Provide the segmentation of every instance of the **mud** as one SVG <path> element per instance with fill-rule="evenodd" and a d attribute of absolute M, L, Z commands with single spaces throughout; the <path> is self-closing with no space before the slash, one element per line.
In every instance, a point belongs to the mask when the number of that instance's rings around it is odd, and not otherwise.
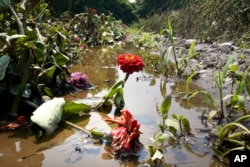
<path fill-rule="evenodd" d="M 240 71 L 244 71 L 249 67 L 250 63 L 250 49 L 246 49 L 238 47 L 234 43 L 230 42 L 218 43 L 213 42 L 208 42 L 204 43 L 196 41 L 192 39 L 181 39 L 177 38 L 176 41 L 177 51 L 179 51 L 184 54 L 182 55 L 186 55 L 188 56 L 189 49 L 191 45 L 192 42 L 195 41 L 195 53 L 197 53 L 197 56 L 188 63 L 183 75 L 185 76 L 189 76 L 190 75 L 192 71 L 211 70 L 215 71 L 216 70 L 223 67 L 226 64 L 228 57 L 235 54 L 238 55 L 235 61 L 237 61 L 239 65 L 239 69 Z M 170 42 L 166 41 L 166 45 L 168 46 Z"/>

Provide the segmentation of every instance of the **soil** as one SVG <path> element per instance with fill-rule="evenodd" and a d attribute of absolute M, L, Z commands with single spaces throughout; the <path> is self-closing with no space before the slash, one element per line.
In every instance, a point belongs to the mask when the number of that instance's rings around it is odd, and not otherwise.
<path fill-rule="evenodd" d="M 227 59 L 232 55 L 236 54 L 237 55 L 242 55 L 237 57 L 236 61 L 238 62 L 239 66 L 239 71 L 244 71 L 249 67 L 250 63 L 250 49 L 243 49 L 236 46 L 232 42 L 216 43 L 208 42 L 204 43 L 198 42 L 195 41 L 195 51 L 197 54 L 197 56 L 188 63 L 185 72 L 184 70 L 184 75 L 187 76 L 191 75 L 192 70 L 198 71 L 203 70 L 212 70 L 214 71 L 218 69 L 223 67 L 226 63 Z M 191 43 L 195 40 L 189 39 L 190 40 L 181 39 L 177 39 L 176 42 L 177 47 L 180 51 L 186 55 L 188 55 L 189 49 L 191 45 Z"/>
<path fill-rule="evenodd" d="M 239 66 L 238 71 L 245 72 L 248 68 L 250 64 L 250 49 L 247 49 L 238 47 L 231 42 L 218 43 L 212 42 L 199 42 L 195 41 L 195 53 L 197 53 L 197 56 L 189 61 L 185 69 L 182 74 L 183 78 L 190 76 L 194 70 L 198 73 L 193 78 L 193 83 L 197 85 L 203 89 L 213 94 L 213 96 L 218 103 L 219 101 L 219 93 L 215 80 L 213 79 L 215 74 L 218 70 L 223 68 L 227 61 L 230 56 L 235 54 L 238 55 L 232 62 L 237 62 Z M 192 39 L 184 39 L 176 38 L 176 49 L 182 53 L 182 55 L 188 55 L 190 46 L 194 40 Z M 227 80 L 223 85 L 223 95 L 230 94 L 231 88 L 231 80 Z M 170 46 L 169 40 L 166 40 L 166 46 Z M 246 103 L 246 107 L 249 108 L 250 104 Z"/>

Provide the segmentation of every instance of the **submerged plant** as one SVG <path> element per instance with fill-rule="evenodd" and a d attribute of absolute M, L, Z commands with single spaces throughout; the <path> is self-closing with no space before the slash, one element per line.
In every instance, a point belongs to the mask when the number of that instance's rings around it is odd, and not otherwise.
<path fill-rule="evenodd" d="M 234 121 L 227 124 L 226 125 L 217 127 L 217 130 L 218 142 L 214 144 L 213 149 L 215 153 L 221 161 L 226 156 L 232 151 L 237 150 L 250 150 L 250 145 L 249 141 L 250 137 L 250 131 L 248 127 L 244 125 L 244 121 L 250 119 L 250 115 L 246 115 L 240 117 Z"/>
<path fill-rule="evenodd" d="M 168 113 L 171 106 L 172 100 L 172 96 L 170 95 L 166 97 L 165 98 L 161 105 L 161 112 L 162 122 L 159 124 L 160 132 L 157 132 L 152 139 L 153 143 L 153 145 L 148 146 L 148 147 L 150 154 L 150 161 L 156 166 L 163 163 L 163 153 L 166 149 L 167 146 L 171 146 L 175 147 L 178 144 L 180 144 L 180 141 L 183 136 L 184 140 L 186 139 L 191 130 L 190 125 L 188 120 L 184 115 L 180 115 L 172 114 L 172 119 L 168 117 Z"/>
<path fill-rule="evenodd" d="M 137 152 L 142 146 L 142 145 L 139 140 L 140 134 L 142 134 L 143 133 L 139 131 L 140 127 L 140 126 L 139 122 L 135 119 L 129 110 L 121 110 L 121 114 L 123 114 L 119 117 L 114 119 L 110 118 L 104 119 L 107 121 L 113 122 L 118 124 L 118 127 L 112 129 L 111 133 L 112 137 L 112 141 L 111 146 L 115 149 L 113 150 L 122 152 L 124 151 L 133 152 Z"/>

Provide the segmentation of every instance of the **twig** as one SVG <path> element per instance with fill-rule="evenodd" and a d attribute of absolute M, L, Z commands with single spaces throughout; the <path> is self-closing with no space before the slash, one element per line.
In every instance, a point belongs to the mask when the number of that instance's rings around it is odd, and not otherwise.
<path fill-rule="evenodd" d="M 91 132 L 75 124 L 68 121 L 61 121 L 67 125 L 79 130 L 80 130 L 92 136 Z"/>

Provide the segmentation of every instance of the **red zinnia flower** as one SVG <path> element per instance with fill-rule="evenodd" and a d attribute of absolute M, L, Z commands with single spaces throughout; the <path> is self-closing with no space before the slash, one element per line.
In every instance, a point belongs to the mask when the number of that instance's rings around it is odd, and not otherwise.
<path fill-rule="evenodd" d="M 128 151 L 132 151 L 131 150 L 135 152 L 139 150 L 141 146 L 141 144 L 139 141 L 139 139 L 141 132 L 139 131 L 140 125 L 137 120 L 135 120 L 132 114 L 127 110 L 121 110 L 122 115 L 118 118 L 114 119 L 110 118 L 104 120 L 109 121 L 116 123 L 118 123 L 118 127 L 113 129 L 111 133 L 112 137 L 112 141 L 111 146 L 117 151 L 124 149 Z"/>
<path fill-rule="evenodd" d="M 117 57 L 117 62 L 120 67 L 120 68 L 124 73 L 131 74 L 134 72 L 138 72 L 141 71 L 144 66 L 142 58 L 139 56 L 134 54 L 130 54 L 131 53 L 127 54 L 122 54 Z"/>

